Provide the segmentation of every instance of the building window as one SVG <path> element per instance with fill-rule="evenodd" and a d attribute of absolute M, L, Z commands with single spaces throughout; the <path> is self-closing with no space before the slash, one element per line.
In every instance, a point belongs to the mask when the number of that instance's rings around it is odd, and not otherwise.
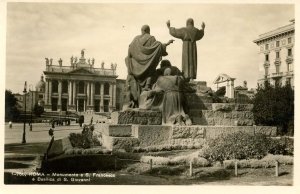
<path fill-rule="evenodd" d="M 274 66 L 276 67 L 276 72 L 277 74 L 280 73 L 280 65 L 278 65 Z"/>
<path fill-rule="evenodd" d="M 276 59 L 279 59 L 280 57 L 280 52 L 278 50 L 276 53 Z"/>
<path fill-rule="evenodd" d="M 110 86 L 109 83 L 105 83 L 104 86 L 104 95 L 109 95 L 109 90 Z"/>
<path fill-rule="evenodd" d="M 265 57 L 265 61 L 269 61 L 269 54 L 266 54 Z"/>
<path fill-rule="evenodd" d="M 280 41 L 276 41 L 276 47 L 279 47 L 280 45 Z"/>
<path fill-rule="evenodd" d="M 43 95 L 41 93 L 39 96 L 39 99 L 43 99 Z"/>
<path fill-rule="evenodd" d="M 84 91 L 84 83 L 85 82 L 81 81 L 80 80 L 79 84 L 78 88 L 79 86 L 78 91 L 79 89 L 78 93 L 82 94 L 86 93 Z"/>
<path fill-rule="evenodd" d="M 62 84 L 62 93 L 68 93 L 68 82 L 67 81 L 63 81 Z"/>
<path fill-rule="evenodd" d="M 275 80 L 275 86 L 280 86 L 281 84 L 281 79 L 279 78 Z"/>
<path fill-rule="evenodd" d="M 265 50 L 269 50 L 269 44 L 266 44 L 265 46 Z"/>
<path fill-rule="evenodd" d="M 52 81 L 52 93 L 58 93 L 58 82 L 59 81 L 56 80 Z"/>
<path fill-rule="evenodd" d="M 291 78 L 286 78 L 286 85 L 291 85 Z"/>
<path fill-rule="evenodd" d="M 95 84 L 95 95 L 100 95 L 100 84 L 101 83 L 97 82 Z M 98 112 L 99 112 L 99 111 L 98 110 Z"/>
<path fill-rule="evenodd" d="M 292 48 L 288 49 L 288 56 L 292 56 L 292 49 L 290 49 Z"/>
<path fill-rule="evenodd" d="M 288 72 L 293 71 L 292 65 L 293 64 L 289 63 L 287 65 L 287 70 Z"/>
<path fill-rule="evenodd" d="M 289 45 L 292 41 L 291 37 L 289 37 L 288 39 L 288 43 Z"/>
<path fill-rule="evenodd" d="M 104 112 L 109 112 L 109 100 L 104 100 Z"/>
<path fill-rule="evenodd" d="M 267 66 L 265 66 L 265 76 L 268 76 L 269 74 L 269 67 Z"/>
<path fill-rule="evenodd" d="M 57 111 L 57 109 L 58 99 L 56 98 L 52 98 L 51 103 L 52 101 L 52 111 Z"/>

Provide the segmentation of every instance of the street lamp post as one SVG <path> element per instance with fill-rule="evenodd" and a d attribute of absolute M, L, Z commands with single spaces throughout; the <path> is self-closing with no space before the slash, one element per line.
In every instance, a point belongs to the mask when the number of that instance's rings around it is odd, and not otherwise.
<path fill-rule="evenodd" d="M 24 119 L 23 134 L 22 143 L 26 143 L 26 99 L 27 87 L 27 83 L 25 80 L 24 88 L 24 92 L 23 90 L 24 96 L 24 104 L 25 112 Z"/>
<path fill-rule="evenodd" d="M 31 112 L 30 127 L 30 131 L 32 131 L 32 119 L 33 105 L 33 86 L 31 85 L 29 85 L 29 89 L 31 93 Z"/>

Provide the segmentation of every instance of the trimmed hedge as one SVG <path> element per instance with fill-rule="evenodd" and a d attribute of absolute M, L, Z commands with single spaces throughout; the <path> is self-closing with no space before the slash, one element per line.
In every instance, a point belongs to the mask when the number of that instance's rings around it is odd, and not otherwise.
<path fill-rule="evenodd" d="M 69 135 L 69 139 L 73 147 L 80 148 L 85 148 L 84 145 L 84 136 L 80 133 L 70 133 Z M 97 139 L 100 138 L 96 135 L 93 135 L 92 137 L 92 141 L 94 146 L 101 146 L 101 142 Z"/>
<path fill-rule="evenodd" d="M 229 134 L 222 136 L 217 137 L 216 139 L 212 139 L 208 141 L 199 154 L 200 157 L 203 157 L 211 161 L 211 162 L 228 160 L 235 159 L 241 160 L 244 159 L 260 159 L 269 154 L 284 154 L 282 155 L 288 154 L 287 149 L 287 145 L 282 143 L 278 140 L 269 138 L 263 134 L 259 134 L 251 135 L 246 133 L 240 132 L 236 132 L 238 133 Z"/>
<path fill-rule="evenodd" d="M 277 161 L 282 165 L 293 165 L 294 162 L 292 161 L 294 160 L 292 156 L 276 155 L 268 154 L 267 156 L 260 160 L 257 159 L 243 160 L 238 161 L 238 168 L 268 168 L 273 167 L 275 166 L 275 162 Z M 235 165 L 235 160 L 225 160 L 223 163 L 225 168 L 228 169 L 233 169 Z"/>
<path fill-rule="evenodd" d="M 186 145 L 172 144 L 165 144 L 163 145 L 157 145 L 145 147 L 134 147 L 132 151 L 132 152 L 136 153 L 145 152 L 153 152 L 168 151 L 177 150 L 194 149 L 201 149 L 203 144 Z"/>
<path fill-rule="evenodd" d="M 143 163 L 150 163 L 151 158 L 153 163 L 155 165 L 189 165 L 189 164 L 192 160 L 193 166 L 198 167 L 203 167 L 210 166 L 210 162 L 206 159 L 198 156 L 198 152 L 194 152 L 194 153 L 186 155 L 173 157 L 173 158 L 164 157 L 156 156 L 142 156 L 140 161 Z"/>

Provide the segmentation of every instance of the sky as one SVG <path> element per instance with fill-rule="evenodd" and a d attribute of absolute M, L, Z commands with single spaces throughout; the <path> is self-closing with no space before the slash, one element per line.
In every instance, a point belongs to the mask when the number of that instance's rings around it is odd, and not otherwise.
<path fill-rule="evenodd" d="M 95 66 L 100 68 L 102 60 L 108 69 L 111 63 L 117 63 L 117 73 L 119 79 L 126 79 L 127 71 L 124 59 L 127 54 L 128 46 L 134 37 L 139 34 L 141 26 L 147 23 L 150 27 L 152 35 L 159 41 L 164 43 L 173 38 L 168 32 L 166 21 L 170 20 L 173 27 L 184 27 L 186 22 L 187 18 L 194 18 L 195 27 L 201 28 L 201 23 L 205 22 L 206 26 L 204 38 L 197 42 L 198 62 L 197 81 L 206 81 L 208 86 L 214 88 L 213 81 L 219 74 L 224 73 L 236 79 L 235 86 L 242 85 L 245 79 L 248 83 L 248 88 L 256 88 L 258 76 L 258 54 L 259 48 L 253 41 L 261 34 L 285 25 L 289 24 L 289 20 L 295 18 L 294 6 L 287 4 L 208 4 L 192 3 L 171 4 L 153 3 L 149 4 L 119 3 L 110 4 L 104 3 L 7 3 L 6 40 L 6 68 L 5 87 L 15 93 L 22 93 L 25 81 L 30 85 L 35 86 L 46 67 L 45 58 L 53 58 L 53 64 L 57 65 L 60 57 L 63 61 L 63 65 L 70 66 L 70 56 L 80 57 L 80 52 L 84 47 L 86 58 L 95 58 Z M 181 68 L 182 41 L 176 38 L 174 43 L 167 47 L 168 56 L 163 58 L 170 60 L 173 65 Z"/>

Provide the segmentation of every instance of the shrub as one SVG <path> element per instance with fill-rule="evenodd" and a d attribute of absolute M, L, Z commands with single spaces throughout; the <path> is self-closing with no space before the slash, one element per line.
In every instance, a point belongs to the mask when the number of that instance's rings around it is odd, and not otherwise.
<path fill-rule="evenodd" d="M 10 90 L 5 90 L 5 120 L 8 121 L 14 121 L 18 120 L 20 113 L 19 109 L 18 108 L 18 100 L 13 94 Z"/>
<path fill-rule="evenodd" d="M 39 105 L 40 104 L 35 104 L 33 109 L 33 113 L 37 116 L 40 117 L 44 112 L 44 107 Z"/>
<path fill-rule="evenodd" d="M 161 157 L 157 156 L 159 157 L 151 156 L 142 156 L 140 160 L 143 163 L 150 163 L 151 158 L 152 159 L 152 163 L 155 165 L 168 165 L 170 161 L 170 159 L 169 158 Z"/>
<path fill-rule="evenodd" d="M 142 156 L 141 161 L 141 162 L 145 163 L 149 163 L 152 158 L 153 165 L 189 165 L 192 160 L 193 166 L 197 167 L 201 167 L 210 166 L 210 162 L 206 159 L 198 156 L 198 152 L 195 152 L 187 155 L 177 156 L 173 158 L 164 157 L 156 156 Z"/>
<path fill-rule="evenodd" d="M 268 168 L 273 167 L 275 166 L 275 162 L 277 161 L 282 165 L 292 165 L 293 163 L 293 158 L 292 156 L 276 155 L 269 154 L 260 160 L 256 159 L 242 160 L 238 161 L 238 168 Z M 233 169 L 235 166 L 235 161 L 237 160 L 225 160 L 223 163 L 225 168 L 229 169 Z"/>
<path fill-rule="evenodd" d="M 254 118 L 256 125 L 265 125 L 278 126 L 279 132 L 281 134 L 286 134 L 293 135 L 294 127 L 294 91 L 290 85 L 281 86 L 277 85 L 272 87 L 269 83 L 266 83 L 264 87 L 258 87 L 257 92 L 253 100 L 254 105 L 253 110 Z"/>
<path fill-rule="evenodd" d="M 161 166 L 159 167 L 154 168 L 150 171 L 147 171 L 145 172 L 153 175 L 169 175 L 173 176 L 175 175 L 179 175 L 185 172 L 186 171 L 186 167 L 182 166 L 167 167 Z"/>
<path fill-rule="evenodd" d="M 84 145 L 84 136 L 80 133 L 70 133 L 69 138 L 70 141 L 72 146 L 74 147 L 81 148 L 89 148 Z M 102 143 L 98 140 L 98 136 L 97 135 L 93 135 L 92 138 L 92 144 L 95 146 L 100 146 L 101 144 Z"/>
<path fill-rule="evenodd" d="M 229 134 L 224 136 L 220 136 L 215 139 L 209 140 L 207 143 L 199 153 L 199 156 L 203 157 L 213 162 L 217 161 L 221 161 L 233 159 L 240 159 L 238 160 L 247 159 L 261 159 L 269 153 L 274 154 L 286 154 L 286 145 L 280 143 L 280 141 L 269 138 L 266 135 L 262 134 L 251 135 L 243 132 L 239 132 L 237 133 Z"/>
<path fill-rule="evenodd" d="M 169 151 L 176 150 L 193 149 L 197 149 L 202 148 L 202 144 L 197 143 L 199 144 L 189 145 L 169 144 L 161 145 L 157 145 L 145 147 L 144 148 L 140 147 L 134 147 L 132 151 L 133 152 L 137 153 L 144 152 L 152 152 Z"/>

